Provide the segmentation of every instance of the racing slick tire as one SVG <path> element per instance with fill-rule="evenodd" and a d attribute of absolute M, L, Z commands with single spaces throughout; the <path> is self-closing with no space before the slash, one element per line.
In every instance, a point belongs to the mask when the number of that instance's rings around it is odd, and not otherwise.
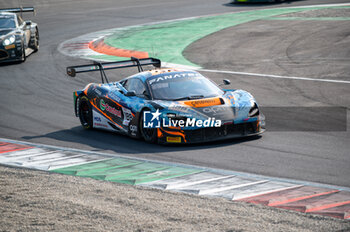
<path fill-rule="evenodd" d="M 91 129 L 93 126 L 93 122 L 92 107 L 87 97 L 85 96 L 80 96 L 78 100 L 78 108 L 77 112 L 82 126 L 84 129 Z"/>
<path fill-rule="evenodd" d="M 142 137 L 146 142 L 151 143 L 156 143 L 158 142 L 157 133 L 157 129 L 155 128 L 144 128 L 143 124 L 144 118 L 143 120 L 144 110 L 143 112 L 142 110 L 141 115 L 139 122 L 140 133 Z"/>
<path fill-rule="evenodd" d="M 31 39 L 30 43 L 30 47 L 35 51 L 33 52 L 37 52 L 39 49 L 39 33 L 38 29 L 36 29 L 35 34 Z"/>
<path fill-rule="evenodd" d="M 24 44 L 23 42 L 22 47 L 22 51 L 20 63 L 21 61 L 22 63 L 26 61 L 26 54 Z"/>

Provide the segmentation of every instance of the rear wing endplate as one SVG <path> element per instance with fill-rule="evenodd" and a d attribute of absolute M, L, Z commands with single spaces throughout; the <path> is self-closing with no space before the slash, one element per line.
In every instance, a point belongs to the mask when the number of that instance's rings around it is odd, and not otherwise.
<path fill-rule="evenodd" d="M 33 14 L 35 14 L 35 10 L 34 7 L 21 7 L 19 8 L 10 8 L 0 9 L 0 12 L 5 12 L 18 13 L 33 12 Z"/>
<path fill-rule="evenodd" d="M 142 66 L 148 65 L 152 65 L 155 67 L 160 68 L 161 66 L 161 62 L 159 59 L 151 58 L 138 59 L 132 57 L 131 60 L 122 61 L 114 62 L 109 62 L 99 63 L 95 62 L 94 64 L 87 65 L 71 66 L 67 67 L 67 74 L 72 77 L 75 77 L 77 73 L 108 70 L 112 69 L 116 69 L 132 67 L 138 67 L 139 71 L 143 71 Z"/>

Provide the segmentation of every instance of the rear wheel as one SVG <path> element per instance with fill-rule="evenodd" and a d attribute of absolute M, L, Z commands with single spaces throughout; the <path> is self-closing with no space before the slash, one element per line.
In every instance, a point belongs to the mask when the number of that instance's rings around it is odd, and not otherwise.
<path fill-rule="evenodd" d="M 155 128 L 144 128 L 143 122 L 144 120 L 144 114 L 142 110 L 140 120 L 139 122 L 139 126 L 141 135 L 146 142 L 152 143 L 156 143 L 158 141 L 157 136 L 157 129 Z"/>
<path fill-rule="evenodd" d="M 93 120 L 92 119 L 92 108 L 90 103 L 87 97 L 85 96 L 80 96 L 78 100 L 78 114 L 82 127 L 86 129 L 91 129 Z"/>

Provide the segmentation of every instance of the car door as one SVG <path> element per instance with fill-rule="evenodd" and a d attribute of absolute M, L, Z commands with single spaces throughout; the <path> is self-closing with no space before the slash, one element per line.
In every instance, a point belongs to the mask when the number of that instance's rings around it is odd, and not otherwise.
<path fill-rule="evenodd" d="M 138 126 L 138 117 L 135 117 L 136 113 L 140 111 L 145 105 L 146 101 L 150 99 L 149 91 L 148 90 L 142 80 L 138 78 L 131 78 L 122 83 L 125 89 L 129 92 L 134 92 L 134 96 L 129 96 L 127 97 L 127 101 L 129 108 L 129 110 L 131 110 L 135 113 L 130 119 L 128 123 L 129 127 L 129 134 L 132 136 L 137 136 Z M 127 111 L 126 112 L 124 108 L 123 110 L 125 115 L 126 115 Z"/>

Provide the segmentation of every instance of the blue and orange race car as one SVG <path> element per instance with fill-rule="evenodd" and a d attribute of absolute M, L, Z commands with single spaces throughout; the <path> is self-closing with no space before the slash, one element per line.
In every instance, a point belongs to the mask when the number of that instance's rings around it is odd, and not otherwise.
<path fill-rule="evenodd" d="M 83 90 L 74 92 L 75 115 L 79 118 L 82 125 L 85 129 L 98 128 L 114 131 L 137 138 L 143 138 L 146 142 L 157 143 L 194 143 L 219 140 L 237 137 L 249 136 L 261 134 L 264 130 L 264 118 L 257 103 L 251 94 L 242 90 L 234 90 L 222 89 L 216 84 L 198 72 L 190 70 L 168 69 L 161 68 L 161 61 L 154 58 L 147 58 L 143 59 L 131 58 L 131 60 L 115 62 L 102 63 L 94 62 L 94 64 L 67 67 L 67 74 L 74 78 L 77 73 L 99 71 L 101 75 L 102 83 L 90 83 Z M 109 82 L 104 70 L 124 68 L 129 67 L 138 67 L 139 73 L 116 82 Z M 143 71 L 143 66 L 152 65 L 156 68 L 149 71 Z M 228 80 L 224 80 L 224 84 L 230 84 Z"/>

